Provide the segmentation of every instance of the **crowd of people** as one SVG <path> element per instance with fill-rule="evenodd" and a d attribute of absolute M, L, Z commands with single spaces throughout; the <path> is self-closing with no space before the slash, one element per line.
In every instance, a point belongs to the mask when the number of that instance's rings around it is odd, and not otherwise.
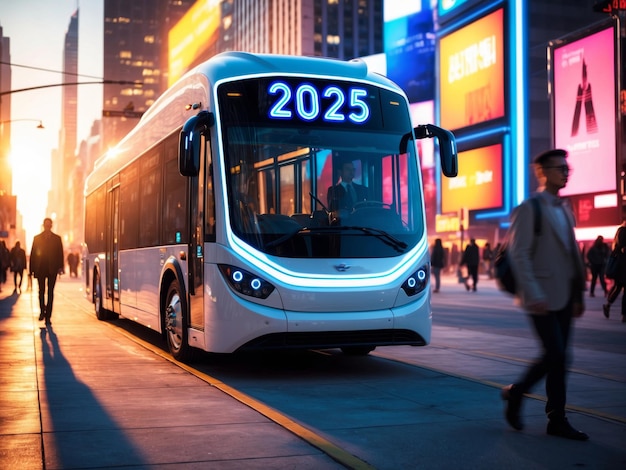
<path fill-rule="evenodd" d="M 461 282 L 467 291 L 476 292 L 480 273 L 485 274 L 489 280 L 494 277 L 494 264 L 496 256 L 502 244 L 498 242 L 493 249 L 488 241 L 481 249 L 474 238 L 471 238 L 469 242 L 461 252 L 457 244 L 452 244 L 451 250 L 444 246 L 441 238 L 437 238 L 431 248 L 430 254 L 431 260 L 431 269 L 434 279 L 434 293 L 440 292 L 441 280 L 441 275 L 448 274 L 453 274 L 457 276 L 460 284 Z"/>
<path fill-rule="evenodd" d="M 581 244 L 581 254 L 587 270 L 586 280 L 590 297 L 596 297 L 596 292 L 598 285 L 607 300 L 603 308 L 605 317 L 609 318 L 611 306 L 626 286 L 626 235 L 626 222 L 618 228 L 612 243 L 606 242 L 603 236 L 599 235 L 589 247 Z M 485 242 L 483 246 L 479 247 L 475 239 L 471 238 L 462 251 L 457 244 L 452 244 L 451 248 L 445 247 L 441 238 L 436 238 L 431 248 L 430 254 L 431 262 L 431 271 L 433 278 L 433 293 L 439 293 L 441 288 L 441 275 L 455 275 L 467 291 L 476 292 L 480 273 L 490 279 L 494 278 L 494 264 L 496 256 L 501 248 L 501 243 L 497 243 L 493 249 L 490 242 Z M 612 253 L 622 253 L 624 257 L 623 266 L 624 275 L 623 279 L 608 279 L 605 273 L 607 262 Z M 625 303 L 622 312 L 626 313 L 626 298 Z M 623 321 L 626 322 L 626 314 Z"/>

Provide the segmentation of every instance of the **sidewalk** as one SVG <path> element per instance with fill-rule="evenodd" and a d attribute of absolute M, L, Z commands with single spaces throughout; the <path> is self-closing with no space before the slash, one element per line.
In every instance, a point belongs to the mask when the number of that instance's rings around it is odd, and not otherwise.
<path fill-rule="evenodd" d="M 345 468 L 319 450 L 262 415 L 112 330 L 107 324 L 91 320 L 82 308 L 70 303 L 62 293 L 64 289 L 79 289 L 80 281 L 63 278 L 57 285 L 51 328 L 45 328 L 43 322 L 38 322 L 37 294 L 29 292 L 13 296 L 6 283 L 0 296 L 0 371 L 0 468 L 9 470 L 133 467 L 138 468 L 182 464 L 186 468 L 285 468 L 320 469 Z"/>

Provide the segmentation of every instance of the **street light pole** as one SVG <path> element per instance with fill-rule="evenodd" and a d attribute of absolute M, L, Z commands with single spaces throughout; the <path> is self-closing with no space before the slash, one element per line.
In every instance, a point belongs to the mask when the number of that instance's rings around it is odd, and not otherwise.
<path fill-rule="evenodd" d="M 43 129 L 45 128 L 42 123 L 42 120 L 38 119 L 26 118 L 21 118 L 19 119 L 13 119 L 2 121 L 0 123 L 1 126 L 8 123 L 23 121 L 28 121 L 39 122 L 39 124 L 35 127 L 39 129 Z"/>
<path fill-rule="evenodd" d="M 135 81 L 113 80 L 101 80 L 99 81 L 71 82 L 60 83 L 56 84 L 43 85 L 25 88 L 6 91 L 0 92 L 0 96 L 21 92 L 34 90 L 53 87 L 64 86 L 86 85 L 91 84 L 111 84 L 128 85 L 132 85 L 140 87 L 144 84 L 141 82 Z"/>

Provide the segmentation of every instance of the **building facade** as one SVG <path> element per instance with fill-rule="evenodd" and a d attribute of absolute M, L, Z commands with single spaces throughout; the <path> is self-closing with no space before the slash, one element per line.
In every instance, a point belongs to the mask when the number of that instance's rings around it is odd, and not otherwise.
<path fill-rule="evenodd" d="M 81 193 L 81 188 L 75 187 L 75 176 L 74 171 L 78 162 L 76 155 L 77 137 L 77 112 L 78 90 L 76 85 L 64 85 L 77 82 L 78 68 L 78 50 L 79 40 L 78 36 L 79 16 L 80 11 L 76 10 L 70 20 L 64 40 L 63 55 L 63 75 L 61 91 L 62 95 L 61 106 L 61 127 L 59 133 L 59 142 L 57 151 L 53 155 L 51 163 L 52 178 L 47 211 L 55 220 L 55 230 L 64 237 L 64 244 L 73 243 L 76 238 L 81 239 L 80 228 L 81 219 L 76 211 L 83 206 L 76 207 L 76 192 Z"/>
<path fill-rule="evenodd" d="M 134 82 L 142 83 L 140 87 L 130 84 L 105 84 L 103 91 L 103 108 L 104 116 L 102 141 L 104 150 L 114 145 L 132 129 L 139 118 L 167 87 L 167 34 L 171 28 L 189 8 L 194 2 L 190 0 L 104 0 L 104 49 L 103 53 L 104 69 L 104 80 Z M 126 114 L 119 117 L 119 113 Z"/>

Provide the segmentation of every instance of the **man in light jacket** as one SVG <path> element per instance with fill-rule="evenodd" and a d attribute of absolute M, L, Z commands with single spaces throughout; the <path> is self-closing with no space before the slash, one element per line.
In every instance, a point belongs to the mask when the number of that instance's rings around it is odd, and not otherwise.
<path fill-rule="evenodd" d="M 518 301 L 529 317 L 542 347 L 542 356 L 528 368 L 520 379 L 502 390 L 502 396 L 507 402 L 505 415 L 508 422 L 515 429 L 520 430 L 524 427 L 520 417 L 522 396 L 545 376 L 547 400 L 545 410 L 548 418 L 547 433 L 574 440 L 588 440 L 588 435 L 572 427 L 565 416 L 566 394 L 566 374 L 569 338 L 573 318 L 581 316 L 584 311 L 585 267 L 575 237 L 574 228 L 575 222 L 573 212 L 567 202 L 559 197 L 559 190 L 566 186 L 570 169 L 567 163 L 567 151 L 555 148 L 539 155 L 534 159 L 535 174 L 540 184 L 536 197 L 539 201 L 541 229 L 537 235 L 534 230 L 534 207 L 528 199 L 513 212 L 509 234 L 509 246 L 512 270 L 516 280 Z"/>

